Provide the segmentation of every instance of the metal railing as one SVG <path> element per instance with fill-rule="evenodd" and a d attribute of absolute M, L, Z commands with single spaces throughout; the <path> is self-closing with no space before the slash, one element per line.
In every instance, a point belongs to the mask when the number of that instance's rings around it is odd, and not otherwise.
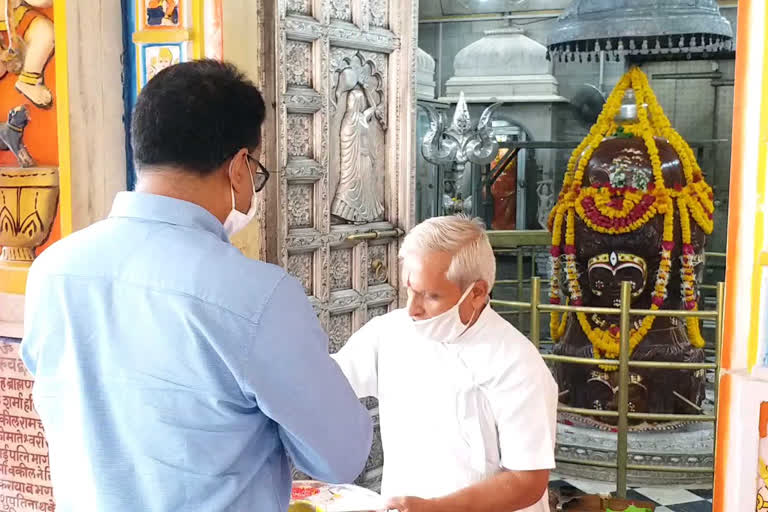
<path fill-rule="evenodd" d="M 495 255 L 515 256 L 515 269 L 516 275 L 514 279 L 500 279 L 495 282 L 493 286 L 506 287 L 514 287 L 515 293 L 518 300 L 524 296 L 525 287 L 531 285 L 532 279 L 537 276 L 536 256 L 544 250 L 548 250 L 551 244 L 551 234 L 545 230 L 492 230 L 487 232 Z M 712 292 L 716 292 L 718 284 L 702 284 L 698 285 L 702 297 L 710 297 Z M 705 266 L 708 262 L 726 259 L 726 253 L 709 251 L 705 253 Z M 523 325 L 525 317 L 530 313 L 527 311 L 519 311 L 518 316 L 519 325 Z M 530 272 L 526 276 L 525 261 L 526 257 L 530 259 Z M 504 311 L 499 314 L 510 314 L 510 311 Z M 707 349 L 710 354 L 714 351 Z"/>
<path fill-rule="evenodd" d="M 618 411 L 609 411 L 579 408 L 558 404 L 558 411 L 597 417 L 617 417 L 617 455 L 615 464 L 599 461 L 589 461 L 557 457 L 556 462 L 608 468 L 616 468 L 616 495 L 621 498 L 626 498 L 628 470 L 691 473 L 714 473 L 713 468 L 696 468 L 681 466 L 663 466 L 630 464 L 628 450 L 629 420 L 711 422 L 716 426 L 716 415 L 696 414 L 658 414 L 629 412 L 629 368 L 646 368 L 672 370 L 714 370 L 715 374 L 715 413 L 718 406 L 718 379 L 720 371 L 720 352 L 722 343 L 724 283 L 716 284 L 716 311 L 643 310 L 631 308 L 631 283 L 622 282 L 620 308 L 581 307 L 545 304 L 541 303 L 541 277 L 532 277 L 530 281 L 531 287 L 531 302 L 491 300 L 492 305 L 520 311 L 530 315 L 530 339 L 539 350 L 541 346 L 541 331 L 540 314 L 554 312 L 620 315 L 620 351 L 618 360 L 599 359 L 543 354 L 544 359 L 551 362 L 590 365 L 609 365 L 618 367 L 619 382 L 618 395 Z M 715 363 L 693 363 L 654 361 L 631 361 L 629 343 L 632 315 L 664 317 L 710 319 L 716 322 L 714 347 Z"/>

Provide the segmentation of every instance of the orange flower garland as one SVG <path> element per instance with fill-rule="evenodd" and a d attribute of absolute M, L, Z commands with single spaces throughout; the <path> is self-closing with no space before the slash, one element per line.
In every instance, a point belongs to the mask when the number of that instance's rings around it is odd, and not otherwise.
<path fill-rule="evenodd" d="M 714 208 L 712 190 L 706 183 L 691 148 L 671 126 L 648 83 L 645 73 L 634 67 L 620 81 L 608 99 L 596 123 L 570 157 L 561 193 L 549 219 L 549 227 L 552 232 L 552 269 L 550 303 L 561 304 L 560 276 L 562 272 L 561 249 L 564 249 L 567 295 L 573 305 L 583 305 L 575 255 L 575 220 L 576 214 L 593 231 L 614 235 L 634 232 L 658 215 L 665 215 L 659 267 L 656 276 L 650 309 L 659 310 L 665 302 L 672 266 L 671 254 L 674 247 L 674 212 L 677 205 L 682 233 L 683 253 L 681 257 L 682 295 L 686 309 L 696 310 L 698 294 L 695 281 L 694 250 L 691 241 L 691 217 L 706 234 L 712 233 Z M 614 120 L 621 106 L 627 88 L 634 89 L 638 114 L 637 122 L 621 126 L 623 133 L 632 133 L 643 139 L 652 166 L 653 182 L 644 190 L 606 186 L 590 187 L 584 185 L 584 173 L 594 151 L 605 138 L 614 134 L 618 128 Z M 592 326 L 586 314 L 577 312 L 577 319 L 592 344 L 595 359 L 617 358 L 619 354 L 619 327 L 613 324 L 607 329 Z M 664 180 L 660 156 L 655 137 L 666 138 L 678 154 L 682 165 L 685 183 L 669 190 Z M 655 317 L 649 314 L 630 331 L 630 354 L 651 330 Z M 556 342 L 563 336 L 568 315 L 553 313 L 550 323 L 553 338 Z M 690 343 L 698 347 L 703 346 L 698 319 L 686 320 Z M 604 366 L 607 371 L 616 368 Z M 563 238 L 563 223 L 566 231 Z"/>

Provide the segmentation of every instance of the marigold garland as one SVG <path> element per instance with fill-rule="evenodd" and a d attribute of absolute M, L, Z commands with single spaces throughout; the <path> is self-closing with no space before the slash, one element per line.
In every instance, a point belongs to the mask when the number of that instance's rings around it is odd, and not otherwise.
<path fill-rule="evenodd" d="M 650 310 L 660 310 L 668 296 L 668 287 L 672 266 L 672 251 L 674 247 L 674 211 L 679 212 L 683 246 L 681 260 L 681 293 L 686 309 L 696 311 L 698 296 L 695 280 L 695 254 L 692 243 L 691 218 L 707 234 L 712 233 L 714 208 L 712 189 L 703 179 L 703 174 L 690 147 L 674 129 L 659 104 L 645 74 L 637 68 L 632 68 L 619 82 L 606 102 L 598 120 L 570 157 L 561 192 L 548 221 L 552 234 L 550 303 L 561 304 L 563 294 L 568 302 L 578 306 L 583 302 L 575 254 L 575 229 L 576 215 L 592 231 L 614 235 L 635 232 L 659 214 L 665 216 L 659 267 L 654 284 Z M 601 142 L 612 135 L 623 137 L 636 136 L 642 138 L 652 165 L 653 181 L 646 190 L 584 185 L 584 174 L 591 157 Z M 595 359 L 613 359 L 619 356 L 619 327 L 613 324 L 606 329 L 593 326 L 585 313 L 577 313 L 576 317 L 593 346 Z M 683 171 L 684 183 L 668 188 L 664 180 L 660 155 L 656 141 L 657 137 L 667 140 L 679 156 Z M 638 121 L 617 127 L 615 120 L 628 87 L 634 89 L 638 115 Z M 652 327 L 655 316 L 647 315 L 630 330 L 630 355 Z M 557 341 L 564 335 L 568 314 L 552 313 L 550 324 L 553 339 Z M 685 320 L 691 345 L 702 347 L 704 343 L 697 318 Z M 564 252 L 567 294 L 560 289 L 560 279 L 563 269 L 560 251 Z M 602 365 L 607 371 L 616 369 Z"/>

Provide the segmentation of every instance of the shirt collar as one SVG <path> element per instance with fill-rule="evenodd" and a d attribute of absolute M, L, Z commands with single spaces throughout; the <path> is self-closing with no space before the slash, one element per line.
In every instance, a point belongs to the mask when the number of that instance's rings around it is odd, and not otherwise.
<path fill-rule="evenodd" d="M 210 232 L 225 241 L 229 241 L 222 224 L 213 214 L 195 203 L 160 195 L 136 192 L 119 192 L 115 198 L 109 217 L 114 218 L 134 218 L 177 225 Z"/>

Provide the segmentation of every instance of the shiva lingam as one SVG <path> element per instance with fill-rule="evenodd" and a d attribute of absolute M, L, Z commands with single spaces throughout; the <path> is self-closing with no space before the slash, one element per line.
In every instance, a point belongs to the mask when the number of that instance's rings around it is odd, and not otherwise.
<path fill-rule="evenodd" d="M 633 68 L 625 75 L 613 91 L 595 125 L 570 158 L 562 189 L 550 217 L 552 273 L 550 303 L 619 308 L 621 283 L 628 280 L 632 284 L 631 307 L 635 309 L 697 311 L 706 236 L 713 231 L 713 196 L 690 147 L 670 124 L 641 70 Z M 705 372 L 655 369 L 630 370 L 629 411 L 655 413 L 696 413 L 704 397 Z M 643 316 L 631 317 L 630 358 L 639 361 L 704 362 L 704 344 L 698 320 Z M 619 359 L 619 315 L 593 315 L 581 313 L 552 314 L 551 328 L 556 354 L 599 359 Z M 557 364 L 556 375 L 561 391 L 561 401 L 571 406 L 601 410 L 617 410 L 618 373 L 616 366 L 602 365 L 597 368 L 571 364 Z M 607 423 L 616 419 L 600 418 Z"/>
<path fill-rule="evenodd" d="M 24 130 L 30 119 L 26 107 L 20 106 L 10 110 L 7 123 L 0 124 L 0 151 L 11 151 L 16 158 L 20 168 L 0 167 L 0 248 L 0 264 L 27 265 L 35 259 L 35 249 L 46 241 L 50 233 L 57 210 L 59 186 L 57 169 L 37 166 L 23 143 Z"/>

